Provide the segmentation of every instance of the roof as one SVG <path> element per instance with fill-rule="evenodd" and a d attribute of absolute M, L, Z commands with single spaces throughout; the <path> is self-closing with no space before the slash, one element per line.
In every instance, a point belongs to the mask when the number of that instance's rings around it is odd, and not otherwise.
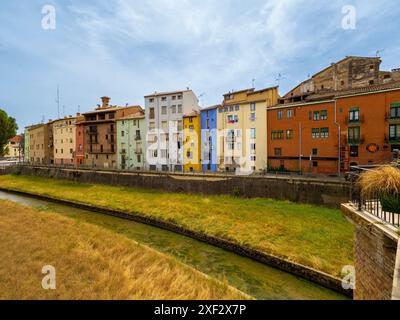
<path fill-rule="evenodd" d="M 155 92 L 155 93 L 144 96 L 144 98 L 154 97 L 163 96 L 171 95 L 176 94 L 182 94 L 186 92 L 192 92 L 192 90 L 188 90 L 189 89 L 185 90 L 176 91 L 164 92 Z"/>
<path fill-rule="evenodd" d="M 223 95 L 223 96 L 227 96 L 229 95 L 241 93 L 246 92 L 253 92 L 256 90 L 253 88 L 247 88 L 249 89 L 237 90 L 239 91 L 234 91 L 224 94 Z"/>
<path fill-rule="evenodd" d="M 323 93 L 313 94 L 309 95 L 305 100 L 294 102 L 282 104 L 278 104 L 274 106 L 274 108 L 301 105 L 305 105 L 311 103 L 325 103 L 331 101 L 335 99 L 340 98 L 362 94 L 366 94 L 390 90 L 394 90 L 399 89 L 400 91 L 400 81 L 395 81 L 384 84 L 372 85 L 364 87 L 352 89 L 349 89 L 338 91 L 331 90 Z"/>
<path fill-rule="evenodd" d="M 271 90 L 275 89 L 279 89 L 279 86 L 271 86 L 273 87 L 269 87 L 255 91 L 249 92 L 249 95 L 256 94 Z"/>
<path fill-rule="evenodd" d="M 194 111 L 188 114 L 184 114 L 183 117 L 183 118 L 194 117 L 198 116 L 201 114 L 197 111 Z"/>
<path fill-rule="evenodd" d="M 223 106 L 219 104 L 219 105 L 210 106 L 202 109 L 199 111 L 205 111 L 217 109 Z"/>
<path fill-rule="evenodd" d="M 20 143 L 22 140 L 23 139 L 21 135 L 18 135 L 14 137 L 10 139 L 9 138 L 9 142 Z"/>
<path fill-rule="evenodd" d="M 87 112 L 82 114 L 83 116 L 88 115 L 100 113 L 107 112 L 112 112 L 126 109 L 131 108 L 140 108 L 140 110 L 143 110 L 141 106 L 123 106 L 125 107 L 117 106 L 112 106 L 114 107 L 103 108 L 99 108 L 93 111 Z"/>
<path fill-rule="evenodd" d="M 137 114 L 130 115 L 120 118 L 117 119 L 117 121 L 126 120 L 130 120 L 141 119 L 145 118 L 145 114 L 141 112 L 139 113 L 135 113 Z"/>

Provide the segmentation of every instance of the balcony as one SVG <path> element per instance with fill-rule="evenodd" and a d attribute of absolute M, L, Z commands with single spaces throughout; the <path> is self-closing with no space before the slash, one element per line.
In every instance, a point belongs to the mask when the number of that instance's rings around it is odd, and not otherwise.
<path fill-rule="evenodd" d="M 89 139 L 85 141 L 87 142 L 86 143 L 90 145 L 90 144 L 95 145 L 99 144 L 97 143 L 99 142 L 95 140 L 91 140 Z"/>
<path fill-rule="evenodd" d="M 393 116 L 391 113 L 387 112 L 386 115 L 386 121 L 391 122 L 400 122 L 400 116 Z"/>
<path fill-rule="evenodd" d="M 97 130 L 93 130 L 87 129 L 86 132 L 86 134 L 91 135 L 97 135 L 98 133 L 98 131 Z"/>
<path fill-rule="evenodd" d="M 135 155 L 136 154 L 138 155 L 143 154 L 143 150 L 141 149 L 136 149 L 135 151 Z"/>
<path fill-rule="evenodd" d="M 135 141 L 140 141 L 141 140 L 141 136 L 135 136 Z"/>
<path fill-rule="evenodd" d="M 93 148 L 91 152 L 89 149 L 88 153 L 91 154 L 115 154 L 115 150 L 114 150 L 107 148 L 102 148 L 104 149 L 98 148 Z"/>
<path fill-rule="evenodd" d="M 107 133 L 110 134 L 115 134 L 116 132 L 116 130 L 114 129 L 109 128 L 108 130 L 107 128 Z"/>
<path fill-rule="evenodd" d="M 358 118 L 354 119 L 350 119 L 350 117 L 348 116 L 345 117 L 345 121 L 347 125 L 358 124 L 366 123 L 365 122 L 365 117 L 364 115 L 360 115 Z"/>
<path fill-rule="evenodd" d="M 350 145 L 361 145 L 365 143 L 365 138 L 362 136 L 358 138 L 349 138 L 347 139 L 347 143 Z"/>

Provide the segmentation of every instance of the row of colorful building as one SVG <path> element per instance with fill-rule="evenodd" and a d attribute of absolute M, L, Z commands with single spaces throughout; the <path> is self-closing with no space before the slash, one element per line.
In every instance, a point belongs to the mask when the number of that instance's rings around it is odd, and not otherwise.
<path fill-rule="evenodd" d="M 381 59 L 374 57 L 355 57 L 351 56 L 331 65 L 303 82 L 284 96 L 280 96 L 276 86 L 260 90 L 248 89 L 226 93 L 221 104 L 201 109 L 196 95 L 190 90 L 156 93 L 145 96 L 145 107 L 110 105 L 110 98 L 103 96 L 101 104 L 93 111 L 27 127 L 25 131 L 25 161 L 35 164 L 46 164 L 88 166 L 100 168 L 116 168 L 126 170 L 145 170 L 199 172 L 233 171 L 247 173 L 271 170 L 329 174 L 347 171 L 351 165 L 381 164 L 392 160 L 393 153 L 400 149 L 400 70 L 380 71 Z"/>

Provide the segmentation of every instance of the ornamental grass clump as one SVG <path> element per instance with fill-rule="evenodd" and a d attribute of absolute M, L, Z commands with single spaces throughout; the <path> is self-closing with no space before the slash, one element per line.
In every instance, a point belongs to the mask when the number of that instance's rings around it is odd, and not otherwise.
<path fill-rule="evenodd" d="M 400 170 L 392 166 L 384 166 L 378 169 L 369 171 L 362 174 L 359 180 L 360 190 L 361 188 L 361 194 L 364 199 L 379 197 L 384 211 L 396 213 L 400 213 Z"/>

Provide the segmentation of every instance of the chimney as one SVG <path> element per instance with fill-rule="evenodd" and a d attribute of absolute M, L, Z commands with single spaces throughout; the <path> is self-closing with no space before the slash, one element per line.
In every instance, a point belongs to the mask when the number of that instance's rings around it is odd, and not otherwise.
<path fill-rule="evenodd" d="M 110 98 L 106 96 L 102 97 L 101 96 L 102 104 L 101 108 L 108 108 L 109 106 Z"/>

